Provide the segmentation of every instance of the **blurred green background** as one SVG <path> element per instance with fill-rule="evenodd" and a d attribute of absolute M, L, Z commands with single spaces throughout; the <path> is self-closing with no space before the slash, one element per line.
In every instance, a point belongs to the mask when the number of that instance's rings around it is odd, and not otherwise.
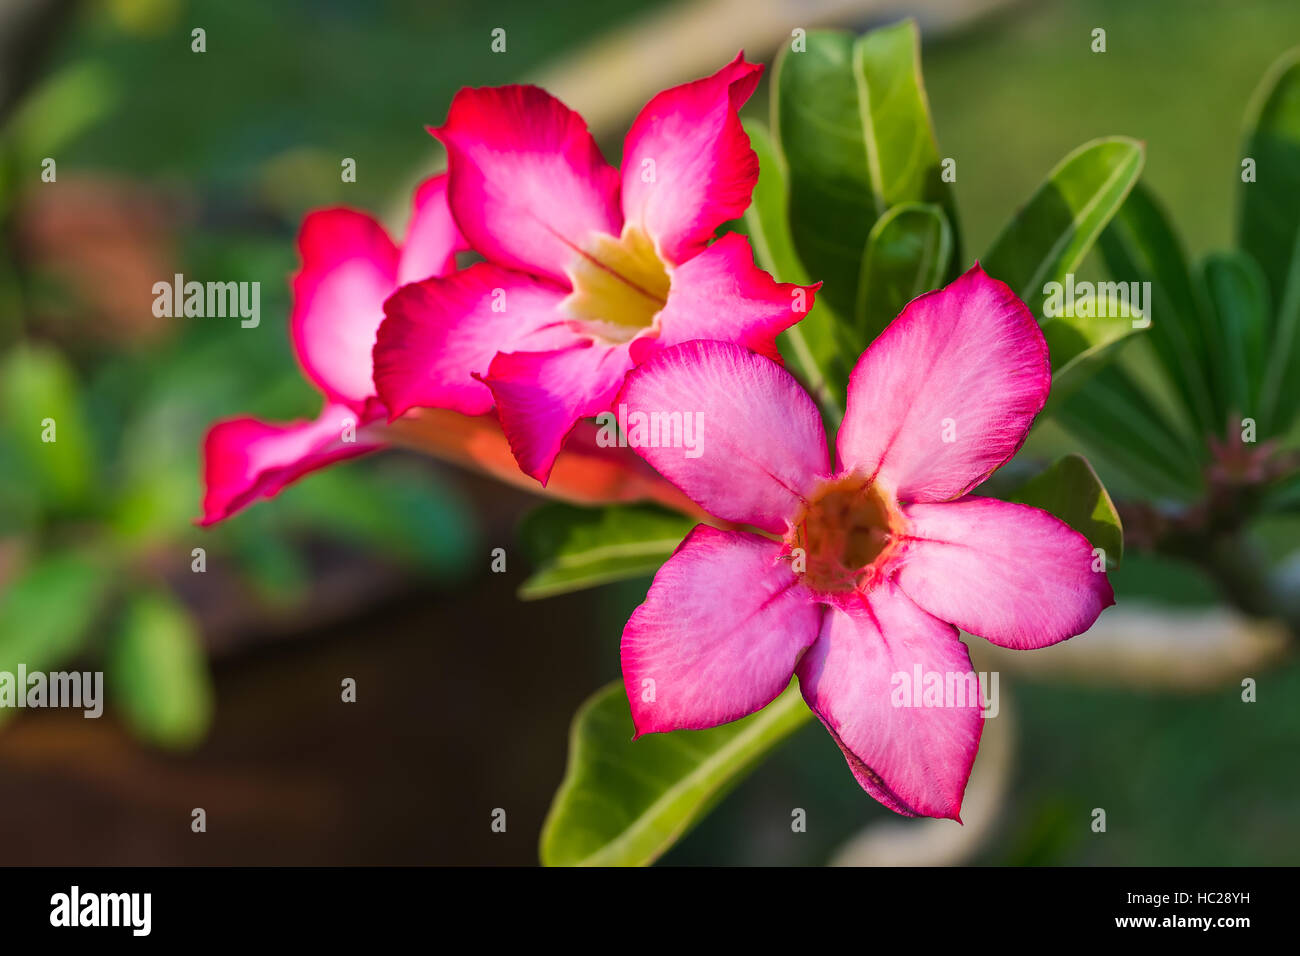
<path fill-rule="evenodd" d="M 0 23 L 6 55 L 0 132 L 0 668 L 11 658 L 108 672 L 109 710 L 101 722 L 55 712 L 0 714 L 0 862 L 534 863 L 537 831 L 563 769 L 569 715 L 592 689 L 618 675 L 618 634 L 645 581 L 525 606 L 512 594 L 527 569 L 512 562 L 506 575 L 488 573 L 492 547 L 513 548 L 513 526 L 531 498 L 470 474 L 396 452 L 319 473 L 210 532 L 191 525 L 198 512 L 198 442 L 212 420 L 239 413 L 279 419 L 314 415 L 319 399 L 295 368 L 285 324 L 294 235 L 306 209 L 343 203 L 376 212 L 401 229 L 412 185 L 441 161 L 435 141 L 422 128 L 442 119 L 458 87 L 553 79 L 574 108 L 618 100 L 593 125 L 614 159 L 647 79 L 584 66 L 619 36 L 669 36 L 705 64 L 693 73 L 653 77 L 652 90 L 710 71 L 744 43 L 717 32 L 690 28 L 701 8 L 744 9 L 733 2 L 186 2 L 186 0 L 17 3 Z M 1064 153 L 1096 135 L 1125 134 L 1145 141 L 1145 181 L 1164 200 L 1194 255 L 1229 243 L 1246 101 L 1265 69 L 1300 33 L 1300 7 L 1293 2 L 1087 0 L 1087 2 L 809 4 L 837 11 L 829 22 L 860 29 L 913 13 L 923 27 L 924 73 L 943 155 L 956 157 L 965 248 L 979 250 Z M 989 838 L 967 860 L 989 864 L 1300 863 L 1300 664 L 1230 675 L 1198 692 L 1014 680 L 1015 747 L 1007 799 Z M 838 751 L 818 726 L 805 727 L 666 857 L 666 863 L 823 863 L 862 826 L 891 817 L 856 787 Z M 187 276 L 262 282 L 262 324 L 257 330 L 219 319 L 154 319 L 151 284 L 182 271 Z M 1203 609 L 1217 602 L 1211 584 L 1190 569 L 1133 554 L 1113 578 L 1122 607 L 1128 600 Z M 795 25 L 755 2 L 743 35 L 767 37 L 746 52 L 766 61 Z M 36 422 L 58 408 L 58 458 L 31 447 Z M 1300 531 L 1278 525 L 1271 532 L 1281 560 Z M 1241 676 L 1260 679 L 1259 702 L 1240 703 Z M 209 834 L 189 832 L 190 808 L 208 809 Z M 340 704 L 339 680 L 358 679 L 358 704 Z M 789 832 L 790 808 L 808 810 L 808 833 Z M 506 54 L 491 54 L 488 33 L 506 27 Z M 1106 54 L 1092 54 L 1091 29 L 1108 31 Z M 57 159 L 57 183 L 41 183 L 40 162 Z M 1088 828 L 1093 807 L 1105 807 L 1109 831 Z M 190 52 L 190 30 L 206 30 L 207 53 Z M 507 809 L 506 833 L 489 831 L 489 813 Z M 357 182 L 343 183 L 339 161 L 357 160 Z M 204 548 L 208 570 L 191 572 L 192 549 Z M 766 84 L 748 109 L 765 117 Z"/>

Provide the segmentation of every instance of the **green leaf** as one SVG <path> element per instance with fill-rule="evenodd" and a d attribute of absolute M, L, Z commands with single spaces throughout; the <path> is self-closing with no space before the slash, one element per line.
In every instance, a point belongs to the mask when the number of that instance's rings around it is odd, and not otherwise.
<path fill-rule="evenodd" d="M 783 162 L 767 127 L 757 121 L 746 119 L 743 124 L 759 162 L 759 176 L 754 189 L 751 202 L 743 216 L 758 262 L 779 281 L 809 284 L 811 280 L 799 259 L 791 236 L 787 210 L 788 190 Z"/>
<path fill-rule="evenodd" d="M 1256 162 L 1256 182 L 1243 182 L 1238 234 L 1240 247 L 1259 263 L 1278 311 L 1271 339 L 1273 350 L 1261 392 L 1260 430 L 1267 434 L 1284 431 L 1300 404 L 1300 390 L 1294 386 L 1300 378 L 1300 48 L 1293 48 L 1271 67 L 1254 95 L 1247 116 L 1244 156 Z"/>
<path fill-rule="evenodd" d="M 716 804 L 766 752 L 812 717 L 795 685 L 762 710 L 739 721 L 706 730 L 651 734 L 632 741 L 634 729 L 623 683 L 615 681 L 590 698 L 576 713 L 571 731 L 569 763 L 543 828 L 540 849 L 541 861 L 548 866 L 648 865 L 667 850 Z"/>
<path fill-rule="evenodd" d="M 103 64 L 83 60 L 61 69 L 43 81 L 20 101 L 4 126 L 3 132 L 7 150 L 12 153 L 13 169 L 42 170 L 41 162 L 48 157 L 57 157 L 69 143 L 112 110 L 119 99 L 118 84 L 112 71 Z M 18 192 L 17 183 L 4 181 L 6 170 L 0 168 L 0 215 L 4 212 Z"/>
<path fill-rule="evenodd" d="M 654 574 L 698 522 L 679 514 L 647 505 L 610 506 L 599 510 L 552 502 L 535 509 L 525 517 L 519 530 L 523 546 L 537 570 L 519 587 L 519 598 L 526 600 L 548 597 L 620 580 Z"/>
<path fill-rule="evenodd" d="M 1202 432 L 1217 432 L 1222 425 L 1221 415 L 1217 414 L 1213 379 L 1209 369 L 1211 359 L 1204 308 L 1194 287 L 1183 248 L 1167 217 L 1153 195 L 1138 182 L 1100 239 L 1100 248 L 1109 273 L 1121 282 L 1150 282 L 1151 301 L 1147 306 L 1151 322 L 1147 336 L 1178 396 Z"/>
<path fill-rule="evenodd" d="M 791 234 L 800 258 L 812 278 L 825 281 L 822 294 L 839 317 L 851 316 L 858 301 L 857 289 L 863 253 L 872 224 L 891 206 L 908 201 L 935 202 L 952 210 L 951 192 L 940 177 L 938 153 L 920 75 L 918 36 L 914 21 L 904 21 L 855 39 L 845 32 L 809 31 L 805 50 L 784 49 L 774 68 L 773 122 L 788 173 Z"/>
<path fill-rule="evenodd" d="M 24 344 L 13 347 L 0 362 L 0 421 L 25 469 L 41 490 L 42 500 L 52 509 L 73 508 L 83 504 L 92 492 L 91 479 L 95 472 L 90 435 L 81 408 L 77 384 L 71 367 L 57 350 L 49 346 Z"/>
<path fill-rule="evenodd" d="M 1258 417 L 1258 393 L 1268 359 L 1270 320 L 1268 290 L 1265 278 L 1257 263 L 1245 253 L 1229 252 L 1210 255 L 1203 264 L 1202 275 L 1214 322 L 1213 335 L 1209 351 L 1218 393 L 1222 395 L 1221 417 Z"/>
<path fill-rule="evenodd" d="M 1110 463 L 1153 497 L 1164 495 L 1186 501 L 1196 496 L 1203 487 L 1199 464 L 1189 453 L 1164 415 L 1119 365 L 1113 364 L 1100 370 L 1088 381 L 1053 408 L 1053 417 L 1077 439 L 1084 442 L 1091 459 Z"/>
<path fill-rule="evenodd" d="M 6 133 L 24 160 L 55 155 L 86 129 L 106 115 L 117 104 L 119 91 L 115 75 L 105 64 L 82 60 L 64 68 L 47 79 L 25 97 L 10 119 Z"/>
<path fill-rule="evenodd" d="M 870 226 L 880 211 L 869 177 L 853 65 L 853 38 L 845 32 L 811 31 L 806 36 L 806 50 L 797 53 L 786 47 L 776 60 L 773 73 L 772 122 L 786 166 L 789 192 L 788 205 L 792 240 L 809 273 L 826 283 L 821 294 L 838 314 L 851 315 L 860 260 Z"/>
<path fill-rule="evenodd" d="M 24 571 L 0 592 L 0 671 L 14 672 L 20 662 L 32 671 L 49 669 L 63 663 L 80 650 L 102 606 L 110 585 L 110 572 L 97 564 L 75 555 L 58 555 L 45 558 Z"/>
<path fill-rule="evenodd" d="M 1042 327 L 1053 365 L 1051 392 L 1044 413 L 1052 414 L 1059 405 L 1110 361 L 1123 343 L 1141 327 L 1142 318 L 1129 309 L 1121 310 L 1121 300 L 1099 288 L 1093 317 L 1067 316 L 1045 320 Z"/>
<path fill-rule="evenodd" d="M 1055 167 L 1027 203 L 1001 233 L 981 263 L 987 273 L 1006 282 L 1042 321 L 1046 284 L 1064 281 L 1065 274 L 1075 272 L 1109 221 L 1121 207 L 1143 166 L 1144 150 L 1139 142 L 1121 136 L 1090 141 L 1070 153 Z"/>
<path fill-rule="evenodd" d="M 854 66 L 869 169 L 880 215 L 897 204 L 925 201 L 941 206 L 955 233 L 957 220 L 954 194 L 949 184 L 943 181 L 937 142 L 921 72 L 920 36 L 915 20 L 909 19 L 865 33 L 854 45 Z"/>
<path fill-rule="evenodd" d="M 772 141 L 769 131 L 759 123 L 746 120 L 745 127 L 760 164 L 759 176 L 750 205 L 743 216 L 754 249 L 757 262 L 779 281 L 808 285 L 811 281 L 795 250 L 788 220 L 788 192 L 782 158 Z M 816 295 L 812 310 L 780 337 L 783 355 L 802 377 L 805 385 L 828 417 L 836 423 L 843 417 L 844 398 L 843 389 L 849 372 L 837 340 L 837 320 L 822 296 Z"/>
<path fill-rule="evenodd" d="M 1093 547 L 1103 550 L 1108 567 L 1118 567 L 1123 555 L 1123 532 L 1120 518 L 1104 486 L 1086 459 L 1076 453 L 1063 457 L 1029 481 L 1010 496 L 1009 500 L 1040 508 L 1052 514 L 1086 537 Z"/>
<path fill-rule="evenodd" d="M 126 608 L 118 635 L 110 647 L 106 666 L 114 700 L 135 732 L 144 739 L 167 748 L 188 748 L 202 740 L 212 720 L 213 694 L 206 661 L 196 625 L 186 607 L 166 592 L 149 592 L 133 597 Z"/>
<path fill-rule="evenodd" d="M 933 204 L 905 203 L 892 208 L 876 222 L 869 235 L 862 265 L 856 314 L 859 351 L 875 339 L 912 299 L 941 285 L 952 254 L 953 238 L 946 216 L 941 208 Z"/>

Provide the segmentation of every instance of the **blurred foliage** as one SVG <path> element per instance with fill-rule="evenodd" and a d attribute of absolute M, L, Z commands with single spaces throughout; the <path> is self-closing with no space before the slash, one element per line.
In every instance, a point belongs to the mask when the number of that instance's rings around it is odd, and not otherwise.
<path fill-rule="evenodd" d="M 405 184 L 437 161 L 436 145 L 420 124 L 439 121 L 456 87 L 510 81 L 652 3 L 569 2 L 563 15 L 533 3 L 289 2 L 261 5 L 179 0 L 112 0 L 82 7 L 47 79 L 0 134 L 0 221 L 8 238 L 19 183 L 33 181 L 36 162 L 58 142 L 60 176 L 100 170 L 176 189 L 193 217 L 179 250 L 178 271 L 262 280 L 263 327 L 235 335 L 214 323 L 190 323 L 144 354 L 132 346 L 103 348 L 86 327 L 66 330 L 32 324 L 54 290 L 0 249 L 0 667 L 43 646 L 65 659 L 120 653 L 121 609 L 165 600 L 143 556 L 157 548 L 182 567 L 195 545 L 233 561 L 272 598 L 301 596 L 309 580 L 298 541 L 308 528 L 423 561 L 433 576 L 455 571 L 472 530 L 451 490 L 378 459 L 325 471 L 213 534 L 188 528 L 198 498 L 196 441 L 212 418 L 238 410 L 280 419 L 312 414 L 314 399 L 295 371 L 283 325 L 296 219 L 308 207 L 339 202 L 370 208 L 405 208 Z M 946 155 L 960 157 L 956 191 L 970 248 L 985 249 L 1005 220 L 1011 200 L 1028 196 L 1047 168 L 1080 142 L 1120 131 L 1147 143 L 1146 178 L 1172 210 L 1192 254 L 1225 245 L 1231 238 L 1242 108 L 1262 69 L 1300 34 L 1300 7 L 1288 0 L 1231 3 L 1091 0 L 1021 5 L 953 36 L 926 40 L 926 82 Z M 1024 733 L 1013 805 L 1002 839 L 981 858 L 983 863 L 1296 863 L 1300 772 L 1292 758 L 1300 744 L 1300 669 L 1294 663 L 1271 675 L 1256 706 L 1242 707 L 1234 688 L 1201 696 L 1137 695 L 1052 685 L 1019 687 Z M 796 733 L 666 858 L 668 862 L 820 862 L 867 819 L 888 814 L 861 794 L 827 735 L 814 725 Z M 1113 577 L 1120 599 L 1204 605 L 1219 598 L 1212 580 L 1186 563 L 1131 553 Z M 73 410 L 58 419 L 60 456 L 84 455 L 95 464 L 80 477 L 56 470 L 49 494 L 40 480 L 39 420 L 15 409 L 43 387 Z M 642 578 L 597 592 L 602 617 L 585 650 L 617 673 L 617 634 L 646 589 Z M 1250 267 L 1205 265 L 1214 300 L 1249 311 Z M 134 612 L 173 637 L 135 639 L 169 646 L 139 674 L 185 666 L 174 614 Z M 1104 475 L 1115 496 L 1180 495 L 1155 473 L 1128 479 L 1117 469 Z M 1300 532 L 1274 513 L 1257 527 L 1275 561 L 1294 553 Z M 1074 450 L 1076 440 L 1048 422 L 1025 451 L 1043 461 Z M 1076 837 L 1079 821 L 1102 786 L 1112 834 Z M 475 43 L 500 23 L 510 28 L 510 56 L 482 57 Z M 151 713 L 168 726 L 187 726 L 166 703 L 135 703 L 132 720 Z M 219 57 L 189 53 L 190 24 L 202 25 Z M 809 809 L 809 833 L 792 836 L 787 812 L 795 805 Z M 1278 511 L 1300 507 L 1295 482 L 1272 492 Z M 358 159 L 358 183 L 343 185 L 336 174 L 342 155 Z M 1108 53 L 1089 52 L 1090 30 L 1108 29 Z M 1188 456 L 1186 445 L 1163 441 L 1158 456 Z M 64 424 L 84 419 L 80 451 Z M 1137 406 L 1120 404 L 1111 417 L 1121 423 Z"/>
<path fill-rule="evenodd" d="M 198 442 L 213 420 L 239 412 L 289 419 L 314 414 L 316 398 L 295 367 L 287 338 L 288 274 L 296 267 L 292 236 L 301 210 L 341 200 L 385 206 L 399 196 L 393 183 L 435 155 L 420 123 L 428 102 L 426 43 L 433 27 L 390 33 L 394 11 L 307 3 L 270 8 L 161 0 L 82 6 L 55 67 L 16 105 L 0 135 L 0 392 L 0 668 L 104 667 L 110 704 L 144 740 L 172 748 L 200 742 L 214 713 L 200 621 L 175 592 L 201 547 L 207 569 L 229 568 L 263 607 L 289 610 L 312 598 L 312 549 L 322 541 L 383 557 L 386 566 L 446 585 L 462 580 L 478 529 L 459 493 L 418 462 L 378 459 L 329 470 L 222 528 L 204 532 L 193 526 L 200 498 Z M 263 324 L 255 331 L 204 319 L 149 332 L 151 293 L 112 271 L 78 275 L 74 236 L 55 242 L 61 272 L 33 257 L 31 199 L 70 202 L 62 185 L 90 181 L 98 194 L 136 195 L 142 186 L 183 218 L 180 239 L 162 248 L 177 272 L 262 282 Z M 410 47 L 407 103 L 380 98 L 344 71 L 320 71 L 335 43 L 389 65 L 394 34 Z M 325 175 L 303 177 L 302 168 L 346 139 L 365 172 L 346 195 L 331 157 Z M 208 29 L 210 49 L 237 36 L 238 56 L 205 57 L 189 52 L 189 20 Z M 106 330 L 97 291 L 139 317 L 138 328 Z M 121 234 L 84 240 L 132 250 L 126 202 L 111 210 Z M 277 56 L 286 23 L 296 18 L 311 48 Z M 323 74 L 335 95 L 302 96 Z M 57 158 L 57 179 L 41 181 L 43 158 Z M 193 82 L 157 83 L 157 76 L 183 74 Z M 508 64 L 539 59 L 552 43 Z M 428 20 L 429 11 L 407 10 L 401 16 Z M 87 294 L 88 281 L 110 287 Z"/>
<path fill-rule="evenodd" d="M 201 739 L 211 719 L 212 697 L 204 656 L 195 624 L 185 607 L 166 593 L 143 593 L 131 599 L 121 618 L 120 633 L 114 636 L 104 667 L 113 683 L 110 691 L 136 733 L 146 740 L 166 747 L 186 747 Z"/>

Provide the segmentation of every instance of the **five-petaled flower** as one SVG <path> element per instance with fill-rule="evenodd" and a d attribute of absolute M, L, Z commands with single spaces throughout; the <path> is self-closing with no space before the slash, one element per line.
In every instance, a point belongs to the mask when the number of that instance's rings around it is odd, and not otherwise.
<path fill-rule="evenodd" d="M 956 818 L 982 730 L 977 696 L 951 706 L 913 708 L 891 706 L 891 677 L 916 670 L 966 677 L 973 668 L 957 627 L 1014 650 L 1044 647 L 1085 631 L 1114 597 L 1085 537 L 1041 509 L 967 494 L 1016 453 L 1048 396 L 1050 376 L 1046 343 L 1029 310 L 1008 288 L 975 267 L 949 286 L 914 300 L 862 355 L 851 376 L 846 414 L 836 442 L 836 466 L 829 470 L 824 426 L 812 401 L 784 368 L 727 342 L 689 342 L 665 351 L 629 374 L 619 402 L 648 413 L 703 408 L 708 427 L 706 451 L 694 459 L 673 448 L 639 448 L 639 453 L 701 506 L 724 521 L 752 526 L 773 536 L 698 525 L 661 569 L 622 634 L 622 668 L 637 733 L 705 728 L 747 716 L 777 698 L 796 674 L 805 700 L 837 741 L 861 787 L 897 813 Z"/>
<path fill-rule="evenodd" d="M 415 191 L 414 209 L 400 249 L 374 218 L 353 209 L 337 208 L 312 212 L 303 221 L 298 241 L 303 267 L 293 280 L 293 307 L 290 324 L 293 349 L 305 374 L 324 396 L 323 410 L 315 420 L 280 424 L 244 417 L 218 422 L 204 440 L 204 526 L 220 521 L 260 497 L 271 497 L 291 482 L 325 465 L 383 447 L 362 429 L 388 415 L 374 392 L 371 352 L 386 300 L 400 284 L 455 270 L 455 253 L 466 248 L 447 207 L 445 175 L 426 179 Z"/>
<path fill-rule="evenodd" d="M 574 423 L 609 409 L 629 370 L 670 346 L 696 339 L 726 340 L 778 360 L 775 337 L 809 310 L 815 288 L 778 283 L 755 265 L 747 239 L 733 232 L 714 240 L 715 230 L 747 208 L 759 168 L 737 112 L 757 86 L 762 68 L 739 57 L 714 75 L 661 92 L 639 114 L 625 139 L 621 172 L 606 163 L 582 118 L 540 88 L 523 86 L 460 90 L 454 99 L 445 125 L 433 131 L 448 149 L 449 206 L 468 243 L 487 260 L 460 272 L 407 286 L 388 300 L 374 351 L 374 384 L 392 417 L 414 407 L 450 408 L 468 415 L 495 408 L 521 469 L 544 484 Z"/>

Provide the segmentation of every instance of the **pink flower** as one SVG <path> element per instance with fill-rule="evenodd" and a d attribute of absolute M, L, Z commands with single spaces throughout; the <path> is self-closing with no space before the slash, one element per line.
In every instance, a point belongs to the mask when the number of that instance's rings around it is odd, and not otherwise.
<path fill-rule="evenodd" d="M 422 405 L 481 415 L 495 406 L 520 468 L 545 484 L 557 455 L 574 423 L 608 409 L 628 370 L 668 347 L 693 339 L 722 339 L 778 360 L 774 337 L 808 311 L 815 289 L 778 283 L 755 266 L 747 239 L 734 233 L 712 241 L 718 227 L 747 208 L 759 168 L 737 112 L 756 87 L 762 68 L 740 57 L 712 76 L 661 92 L 644 107 L 625 138 L 622 172 L 607 165 L 581 117 L 544 91 L 530 85 L 460 90 L 444 126 L 433 131 L 449 152 L 449 205 L 464 236 L 487 261 L 445 278 L 431 279 L 402 289 L 387 302 L 375 350 L 375 383 L 392 416 Z"/>
<path fill-rule="evenodd" d="M 383 447 L 360 430 L 388 415 L 373 386 L 371 355 L 385 300 L 400 284 L 455 270 L 455 252 L 466 248 L 446 205 L 446 176 L 438 175 L 423 182 L 415 192 L 413 213 L 402 247 L 395 245 L 378 222 L 362 212 L 341 208 L 313 212 L 305 218 L 298 238 L 303 267 L 293 280 L 292 342 L 305 376 L 324 394 L 324 406 L 316 420 L 279 424 L 243 417 L 214 424 L 204 440 L 204 526 L 220 521 L 260 497 L 271 497 L 291 482 L 325 465 Z"/>
<path fill-rule="evenodd" d="M 641 455 L 711 514 L 776 536 L 697 526 L 660 570 L 622 635 L 622 667 L 637 734 L 709 727 L 743 717 L 773 701 L 797 674 L 804 698 L 838 743 L 860 785 L 883 804 L 902 814 L 956 818 L 978 745 L 982 723 L 970 659 L 957 627 L 1015 650 L 1043 647 L 1084 632 L 1114 597 L 1086 538 L 1043 510 L 967 494 L 1016 453 L 1047 397 L 1050 383 L 1047 345 L 1029 310 L 1007 287 L 975 267 L 950 286 L 914 300 L 862 355 L 852 375 L 833 469 L 829 467 L 824 426 L 811 399 L 782 367 L 729 343 L 693 341 L 668 350 L 630 374 L 619 400 L 629 417 L 702 412 L 697 458 L 671 447 L 641 447 Z M 903 679 L 938 674 L 947 688 L 940 706 L 898 706 Z"/>

